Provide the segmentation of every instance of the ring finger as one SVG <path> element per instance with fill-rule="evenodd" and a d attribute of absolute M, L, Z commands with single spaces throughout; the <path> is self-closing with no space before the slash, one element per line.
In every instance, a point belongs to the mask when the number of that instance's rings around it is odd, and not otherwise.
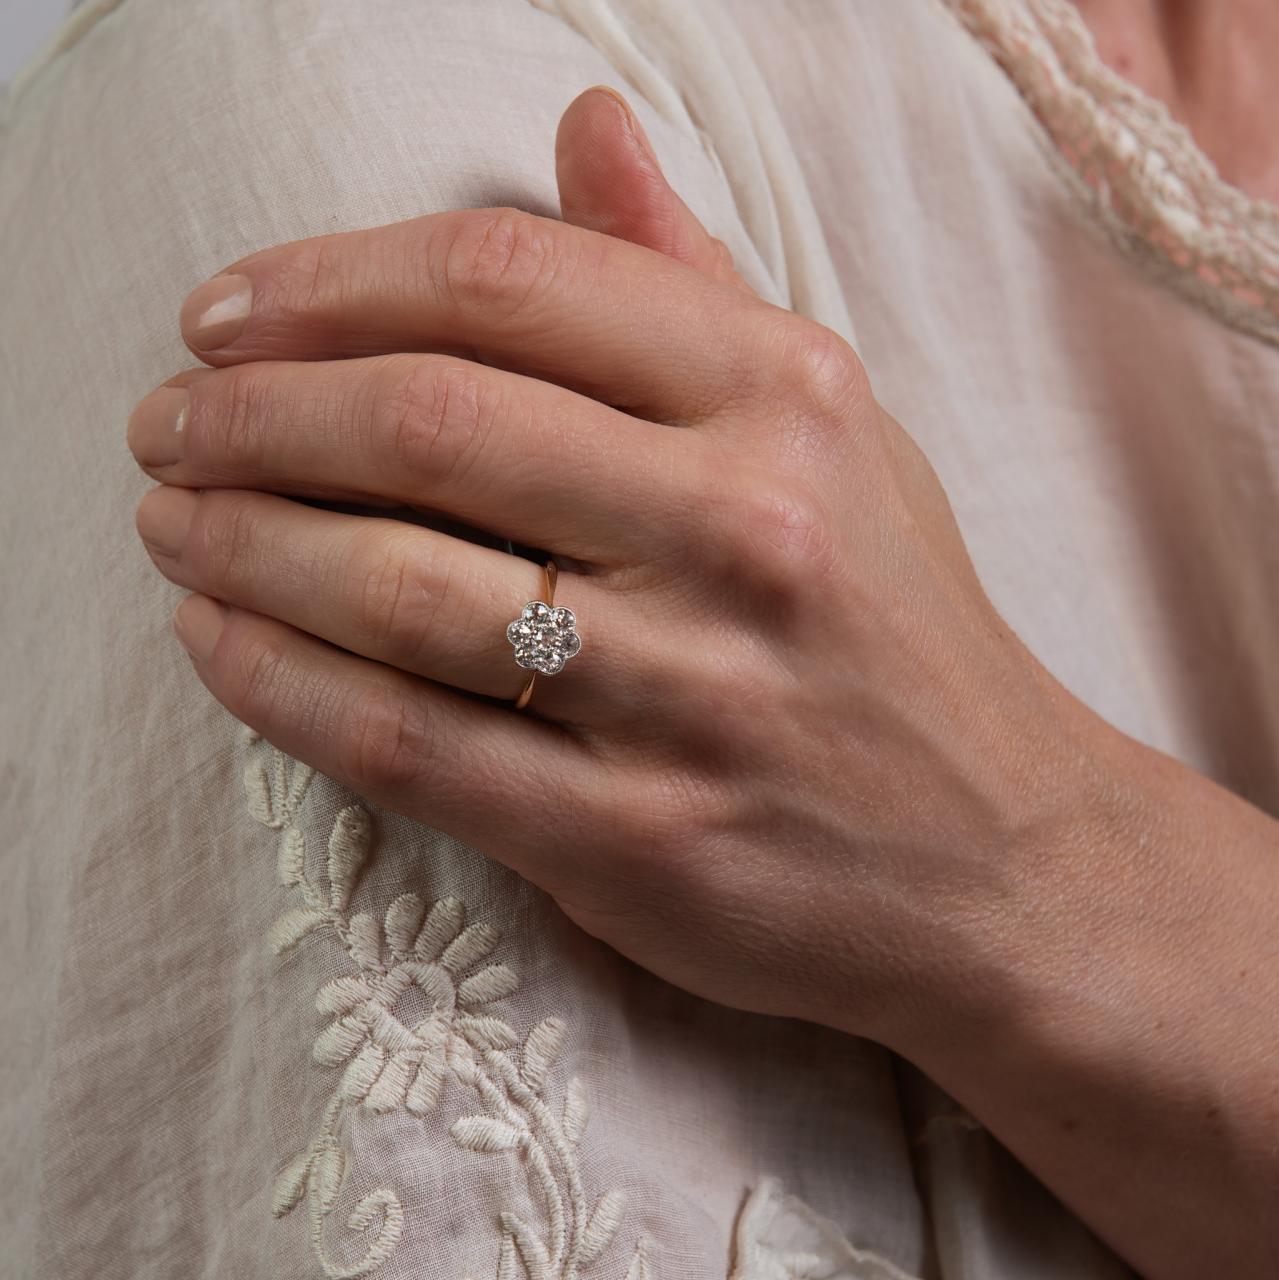
<path fill-rule="evenodd" d="M 396 519 L 338 514 L 269 494 L 243 490 L 194 490 L 162 485 L 145 496 L 137 512 L 138 530 L 159 570 L 180 586 L 279 620 L 357 654 L 460 689 L 504 699 L 515 699 L 529 678 L 505 632 L 527 602 L 545 598 L 545 578 L 540 564 Z M 628 633 L 626 593 L 609 593 L 608 608 L 599 607 L 606 590 L 598 576 L 565 573 L 559 578 L 553 603 L 571 608 L 579 634 L 590 637 L 559 678 L 540 681 L 533 700 L 538 711 L 568 723 L 598 722 L 628 696 L 628 669 L 617 661 Z"/>

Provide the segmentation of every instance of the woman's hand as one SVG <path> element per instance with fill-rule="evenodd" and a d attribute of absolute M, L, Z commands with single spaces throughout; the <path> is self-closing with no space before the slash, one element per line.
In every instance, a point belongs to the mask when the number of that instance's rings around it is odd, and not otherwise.
<path fill-rule="evenodd" d="M 926 1067 L 1094 1226 L 1151 1276 L 1261 1273 L 1276 1237 L 1256 1224 L 1275 1180 L 1274 1019 L 1258 1032 L 1254 1013 L 1275 990 L 1276 823 L 1216 785 L 1118 733 L 1067 693 L 1013 636 L 984 594 L 935 473 L 907 434 L 876 401 L 857 355 L 833 332 L 758 299 L 666 183 L 624 103 L 591 90 L 565 113 L 556 147 L 564 223 L 501 208 L 462 211 L 278 246 L 247 257 L 196 291 L 182 312 L 185 338 L 210 368 L 180 374 L 138 406 L 129 433 L 138 462 L 163 485 L 142 501 L 137 526 L 160 571 L 192 592 L 175 621 L 200 677 L 222 704 L 277 745 L 382 805 L 453 833 L 546 889 L 575 922 L 665 978 L 722 1003 L 819 1021 L 880 1040 Z M 506 638 L 507 624 L 544 589 L 540 565 L 485 544 L 485 534 L 546 549 L 562 564 L 554 602 L 573 609 L 584 645 L 559 676 L 538 676 L 529 715 L 510 706 L 527 678 Z"/>
<path fill-rule="evenodd" d="M 982 591 L 934 471 L 876 400 L 854 351 L 831 331 L 762 301 L 730 277 L 721 252 L 706 255 L 706 269 L 601 232 L 502 208 L 461 211 L 285 245 L 252 255 L 198 290 L 183 312 L 191 349 L 221 369 L 182 373 L 138 408 L 130 436 L 140 463 L 164 485 L 141 503 L 138 529 L 162 573 L 200 596 L 180 609 L 177 628 L 214 696 L 273 742 L 376 802 L 447 830 L 525 874 L 585 929 L 682 987 L 739 1007 L 817 1019 L 896 1041 L 936 996 L 943 973 L 992 981 L 1002 960 L 993 948 L 1027 865 L 1058 847 L 1077 817 L 1062 810 L 1063 777 L 1077 789 L 1079 742 L 1067 699 L 1004 626 Z M 554 600 L 575 612 L 583 649 L 557 677 L 539 676 L 529 715 L 466 695 L 513 700 L 526 679 L 505 633 L 525 602 L 544 597 L 541 564 L 414 523 L 321 510 L 295 497 L 421 507 L 565 558 Z"/>

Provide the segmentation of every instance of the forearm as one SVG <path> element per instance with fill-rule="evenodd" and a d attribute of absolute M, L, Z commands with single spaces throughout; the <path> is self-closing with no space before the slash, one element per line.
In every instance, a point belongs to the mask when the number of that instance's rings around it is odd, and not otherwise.
<path fill-rule="evenodd" d="M 1094 806 L 1082 805 L 1075 832 L 1047 856 L 1031 858 L 1024 899 L 1016 904 L 1005 966 L 1008 982 L 989 1002 L 953 992 L 938 1006 L 953 1009 L 902 1051 L 969 1110 L 1148 1280 L 1201 1280 L 1204 1276 L 1273 1277 L 1279 1270 L 1279 823 L 1191 770 L 1099 723 L 1086 731 L 1107 779 Z"/>

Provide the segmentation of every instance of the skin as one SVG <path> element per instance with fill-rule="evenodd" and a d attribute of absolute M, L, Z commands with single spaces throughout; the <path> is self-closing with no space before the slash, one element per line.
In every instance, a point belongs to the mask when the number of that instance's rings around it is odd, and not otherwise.
<path fill-rule="evenodd" d="M 450 832 L 527 876 L 583 928 L 673 983 L 733 1007 L 814 1020 L 888 1045 L 934 1076 L 1143 1275 L 1157 1279 L 1272 1276 L 1279 1261 L 1278 941 L 1279 823 L 1207 779 L 1118 732 L 1064 689 L 1014 635 L 985 596 L 937 477 L 906 431 L 879 406 L 857 355 L 830 330 L 757 299 L 663 178 L 630 112 L 611 91 L 589 90 L 564 113 L 555 150 L 564 222 L 504 209 L 463 210 L 273 247 L 236 263 L 183 307 L 183 336 L 209 368 L 180 373 L 133 414 L 129 440 L 142 468 L 162 483 L 138 508 L 138 529 L 159 571 L 190 592 L 174 623 L 202 682 L 241 721 L 370 800 Z M 560 676 L 539 677 L 529 710 L 510 708 L 525 679 L 504 636 L 506 623 L 544 590 L 539 565 L 460 536 L 454 520 L 564 556 L 555 599 L 575 610 L 584 647 Z M 229 274 L 252 282 L 247 322 L 228 317 Z M 299 496 L 383 509 L 372 517 L 301 504 Z M 434 514 L 409 525 L 404 507 Z"/>

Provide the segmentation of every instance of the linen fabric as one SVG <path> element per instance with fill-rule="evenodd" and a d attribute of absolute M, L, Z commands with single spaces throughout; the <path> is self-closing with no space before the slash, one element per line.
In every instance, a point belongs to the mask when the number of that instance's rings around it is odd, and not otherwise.
<path fill-rule="evenodd" d="M 377 0 L 111 0 L 83 6 L 9 92 L 0 129 L 0 396 L 5 460 L 0 472 L 0 665 L 5 1089 L 0 1114 L 0 1276 L 64 1280 L 201 1276 L 686 1280 L 1106 1278 L 1131 1272 L 980 1125 L 915 1069 L 877 1045 L 802 1023 L 727 1011 L 665 985 L 573 928 L 546 897 L 449 835 L 369 807 L 244 731 L 203 692 L 169 630 L 179 592 L 160 581 L 132 531 L 132 509 L 148 486 L 124 446 L 124 419 L 141 395 L 190 362 L 175 322 L 185 292 L 241 255 L 275 242 L 456 207 L 507 204 L 556 215 L 552 143 L 560 112 L 588 84 L 612 83 L 632 100 L 670 179 L 763 295 L 833 326 L 857 345 L 881 401 L 914 435 L 940 473 L 984 584 L 1009 623 L 1068 688 L 1120 727 L 1275 811 L 1279 554 L 1272 532 L 1279 467 L 1274 420 L 1279 360 L 1271 341 L 1175 288 L 1109 233 L 1012 76 L 940 0 L 904 4 L 690 0 Z"/>

